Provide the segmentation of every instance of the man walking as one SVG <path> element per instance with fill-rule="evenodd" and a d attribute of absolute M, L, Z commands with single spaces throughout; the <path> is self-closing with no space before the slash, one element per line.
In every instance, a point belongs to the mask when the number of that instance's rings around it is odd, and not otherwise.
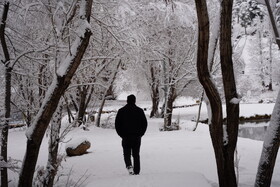
<path fill-rule="evenodd" d="M 141 137 L 145 134 L 147 127 L 147 120 L 145 116 L 144 111 L 136 105 L 136 97 L 133 95 L 129 95 L 127 98 L 127 103 L 123 108 L 119 109 L 115 120 L 115 127 L 118 134 L 122 139 L 122 143 L 124 159 L 126 167 L 131 175 L 138 175 L 140 172 L 140 155 Z M 131 152 L 133 159 L 133 167 L 131 160 Z"/>

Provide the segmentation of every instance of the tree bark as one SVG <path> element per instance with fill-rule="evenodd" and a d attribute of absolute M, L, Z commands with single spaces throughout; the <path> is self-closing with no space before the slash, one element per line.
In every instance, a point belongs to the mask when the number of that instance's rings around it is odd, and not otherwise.
<path fill-rule="evenodd" d="M 236 179 L 234 164 L 234 152 L 236 148 L 237 139 L 238 135 L 239 117 L 239 103 L 233 103 L 231 100 L 234 98 L 238 99 L 238 93 L 237 95 L 234 73 L 232 58 L 232 47 L 231 38 L 232 30 L 231 32 L 232 24 L 232 12 L 233 0 L 223 0 L 221 4 L 221 15 L 220 50 L 220 54 L 222 74 L 226 104 L 227 121 L 226 122 L 227 142 L 225 142 L 223 150 L 224 154 L 224 172 L 223 172 L 227 187 L 233 187 L 237 186 Z"/>
<path fill-rule="evenodd" d="M 209 99 L 210 105 L 208 112 L 210 133 L 214 150 L 216 160 L 218 176 L 219 180 L 219 187 L 226 187 L 226 179 L 224 178 L 223 145 L 223 138 L 222 105 L 220 96 L 216 87 L 212 81 L 210 75 L 208 67 L 208 58 L 209 36 L 209 19 L 206 0 L 195 0 L 198 22 L 199 33 L 198 38 L 197 66 L 198 78 L 204 89 L 207 97 Z"/>
<path fill-rule="evenodd" d="M 257 174 L 255 182 L 255 187 L 269 187 L 271 184 L 272 177 L 275 165 L 276 158 L 278 153 L 280 142 L 280 92 L 279 90 L 278 94 L 271 118 L 269 126 L 266 133 L 265 138 L 263 145 L 261 157 L 259 163 Z M 268 9 L 269 14 L 275 37 L 279 50 L 280 48 L 279 32 L 277 28 L 276 23 L 270 4 L 268 0 L 265 0 L 265 3 Z"/>
<path fill-rule="evenodd" d="M 164 116 L 164 130 L 166 131 L 170 130 L 170 128 L 172 124 L 172 117 L 173 107 L 173 103 L 175 99 L 175 85 L 170 85 L 169 88 L 167 98 L 165 109 Z"/>
<path fill-rule="evenodd" d="M 31 126 L 28 130 L 27 135 L 27 146 L 25 155 L 19 178 L 19 187 L 31 187 L 36 164 L 42 139 L 48 126 L 52 116 L 54 112 L 57 107 L 59 101 L 64 92 L 69 85 L 72 78 L 81 61 L 89 42 L 89 39 L 92 33 L 89 29 L 85 29 L 83 37 L 79 36 L 76 39 L 78 45 L 74 47 L 77 52 L 73 54 L 68 54 L 72 58 L 64 58 L 70 60 L 65 63 L 69 63 L 64 75 L 59 75 L 57 74 L 47 92 L 48 97 L 45 98 L 41 107 L 34 121 Z M 81 22 L 88 21 L 89 23 L 90 17 L 92 4 L 92 0 L 85 0 L 86 5 L 84 6 L 86 10 L 80 10 L 85 12 L 85 16 L 80 16 Z"/>
<path fill-rule="evenodd" d="M 279 148 L 280 144 L 280 92 L 279 90 L 277 99 L 274 107 L 269 126 L 266 133 L 263 145 L 261 157 L 259 163 L 258 170 L 255 182 L 255 187 L 269 187 L 271 184 L 272 177 Z"/>
<path fill-rule="evenodd" d="M 46 168 L 45 179 L 44 177 L 43 186 L 46 187 L 53 187 L 55 178 L 61 161 L 59 160 L 58 159 L 58 151 L 60 139 L 61 120 L 62 118 L 62 104 L 59 104 L 55 113 L 52 119 L 51 126 L 50 130 L 51 128 L 49 143 L 48 152 L 49 150 L 48 160 Z"/>
<path fill-rule="evenodd" d="M 5 33 L 6 21 L 8 16 L 9 6 L 9 2 L 5 2 L 4 4 L 4 8 L 2 16 L 2 18 L 0 26 L 0 35 L 1 45 L 3 50 L 4 56 L 4 61 L 2 61 L 5 67 L 5 91 L 4 112 L 4 121 L 2 125 L 1 126 L 1 155 L 1 159 L 5 162 L 7 162 L 8 153 L 7 149 L 8 143 L 9 123 L 11 110 L 11 75 L 12 69 L 9 65 L 10 61 L 10 57 L 8 49 L 5 38 Z M 7 168 L 5 168 L 7 167 L 1 168 L 1 186 L 4 187 L 8 187 L 8 175 Z"/>
<path fill-rule="evenodd" d="M 77 118 L 77 124 L 78 125 L 75 125 L 79 127 L 83 122 L 84 124 L 84 118 L 86 110 L 86 98 L 87 94 L 88 86 L 81 86 L 81 88 L 77 90 L 79 90 L 80 101 L 78 110 L 78 114 L 76 120 Z"/>
<path fill-rule="evenodd" d="M 268 89 L 269 91 L 273 91 L 273 87 L 272 74 L 273 73 L 272 66 L 273 61 L 272 50 L 272 46 L 273 42 L 272 44 L 272 39 L 270 39 L 269 50 L 269 82 Z"/>
<path fill-rule="evenodd" d="M 157 71 L 155 67 L 153 67 L 153 64 L 150 64 L 151 81 L 151 86 L 150 84 L 151 91 L 152 107 L 151 113 L 150 114 L 150 118 L 155 117 L 159 117 L 159 113 L 158 109 L 159 103 L 159 81 L 157 77 L 156 78 L 156 73 Z"/>

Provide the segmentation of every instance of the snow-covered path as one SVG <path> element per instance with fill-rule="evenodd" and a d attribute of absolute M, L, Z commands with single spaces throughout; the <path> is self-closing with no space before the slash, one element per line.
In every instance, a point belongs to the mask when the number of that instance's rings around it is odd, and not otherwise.
<path fill-rule="evenodd" d="M 91 175 L 89 180 L 85 182 L 90 186 L 102 186 L 131 187 L 132 182 L 136 186 L 145 186 L 149 187 L 158 186 L 170 186 L 171 181 L 176 186 L 210 186 L 203 174 L 206 173 L 213 176 L 214 181 L 216 177 L 215 164 L 211 143 L 206 126 L 203 128 L 206 132 L 201 131 L 204 135 L 200 137 L 196 136 L 197 132 L 191 132 L 186 129 L 174 132 L 159 132 L 159 126 L 162 120 L 156 119 L 151 119 L 146 135 L 142 138 L 141 157 L 141 174 L 138 176 L 129 176 L 125 168 L 122 155 L 121 140 L 116 134 L 114 130 L 106 129 L 101 129 L 93 127 L 90 131 L 85 131 L 77 130 L 73 135 L 73 139 L 76 137 L 87 137 L 92 143 L 92 147 L 89 154 L 81 156 L 83 159 L 79 157 L 67 157 L 67 166 L 73 166 L 74 171 L 73 176 L 78 177 L 78 174 L 84 174 L 85 168 L 89 169 L 87 173 Z M 215 170 L 209 169 L 209 167 Z"/>
<path fill-rule="evenodd" d="M 149 124 L 147 132 L 142 140 L 141 153 L 141 172 L 139 176 L 129 176 L 125 168 L 122 153 L 121 140 L 113 129 L 104 129 L 90 126 L 90 131 L 84 131 L 80 129 L 76 129 L 69 134 L 67 139 L 87 138 L 92 144 L 88 154 L 75 157 L 66 157 L 66 161 L 62 163 L 63 168 L 61 168 L 59 174 L 63 174 L 58 182 L 55 186 L 73 186 L 78 180 L 78 184 L 85 180 L 81 186 L 108 187 L 154 187 L 177 186 L 202 187 L 217 186 L 217 178 L 215 160 L 211 140 L 209 134 L 208 126 L 203 124 L 199 125 L 197 131 L 193 132 L 192 130 L 194 123 L 190 121 L 192 117 L 197 111 L 196 106 L 191 108 L 175 109 L 175 115 L 180 115 L 181 119 L 180 123 L 182 128 L 180 131 L 164 132 L 159 132 L 159 127 L 162 123 L 162 119 L 148 119 Z M 239 175 L 239 187 L 245 187 L 253 186 L 262 147 L 262 142 L 243 138 L 239 138 L 238 143 L 238 153 L 239 163 L 238 167 Z M 24 131 L 15 130 L 10 133 L 9 152 L 11 158 L 22 159 L 25 148 L 25 140 Z M 272 109 L 273 105 L 263 105 L 260 107 L 256 105 L 247 105 L 241 110 L 242 115 L 245 116 L 259 109 L 259 113 L 270 113 Z M 47 137 L 43 142 L 41 152 L 39 156 L 38 165 L 45 166 L 47 159 Z M 280 186 L 280 160 L 278 157 L 273 178 L 272 187 Z M 14 174 L 14 181 L 10 184 L 14 187 L 18 177 Z M 65 144 L 62 144 L 59 152 L 64 153 L 64 148 Z"/>

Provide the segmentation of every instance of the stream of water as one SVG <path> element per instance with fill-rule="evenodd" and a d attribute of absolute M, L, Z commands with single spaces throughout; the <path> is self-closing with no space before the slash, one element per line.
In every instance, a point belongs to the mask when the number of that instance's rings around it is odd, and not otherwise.
<path fill-rule="evenodd" d="M 239 126 L 239 133 L 238 135 L 239 137 L 248 138 L 255 140 L 259 140 L 263 141 L 264 139 L 265 133 L 269 124 L 269 122 L 265 122 L 255 123 L 257 122 L 251 123 L 248 122 L 240 125 Z"/>

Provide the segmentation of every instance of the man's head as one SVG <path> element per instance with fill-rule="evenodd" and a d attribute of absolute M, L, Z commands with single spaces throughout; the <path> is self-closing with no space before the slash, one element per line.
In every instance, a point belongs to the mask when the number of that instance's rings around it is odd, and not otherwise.
<path fill-rule="evenodd" d="M 135 104 L 136 102 L 136 97 L 132 94 L 128 96 L 127 97 L 127 103 L 130 104 Z"/>

